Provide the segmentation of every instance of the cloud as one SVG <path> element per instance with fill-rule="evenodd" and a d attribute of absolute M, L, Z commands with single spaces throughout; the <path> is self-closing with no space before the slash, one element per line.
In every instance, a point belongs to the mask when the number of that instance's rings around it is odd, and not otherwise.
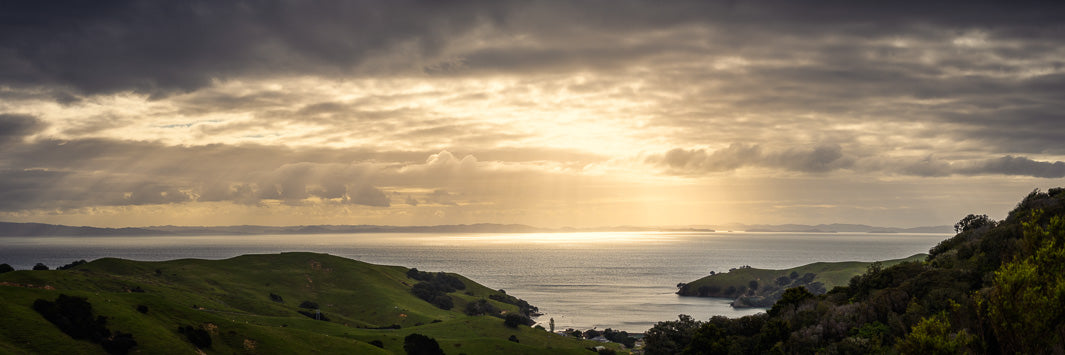
<path fill-rule="evenodd" d="M 669 172 L 680 174 L 700 174 L 716 172 L 731 171 L 745 167 L 756 166 L 811 173 L 831 171 L 849 166 L 848 160 L 844 158 L 841 147 L 837 145 L 821 145 L 809 149 L 801 148 L 791 148 L 786 150 L 764 152 L 759 145 L 733 143 L 726 148 L 719 149 L 709 153 L 704 149 L 686 149 L 675 148 L 661 155 L 651 155 L 644 160 L 649 163 L 666 167 Z"/>
<path fill-rule="evenodd" d="M 45 123 L 33 116 L 13 114 L 0 114 L 0 145 L 10 142 L 15 142 L 20 141 L 25 137 L 36 133 L 48 126 Z"/>
<path fill-rule="evenodd" d="M 990 159 L 964 165 L 958 169 L 958 173 L 969 175 L 996 174 L 1022 176 L 1029 176 L 1041 178 L 1060 178 L 1065 177 L 1065 162 L 1059 161 L 1053 162 L 1037 161 L 1024 157 L 1005 156 L 997 159 Z"/>
<path fill-rule="evenodd" d="M 808 173 L 823 173 L 836 170 L 848 170 L 859 173 L 883 173 L 895 175 L 927 177 L 942 177 L 956 175 L 970 176 L 977 175 L 1008 175 L 1041 178 L 1065 178 L 1065 161 L 1038 161 L 1025 157 L 1006 156 L 986 159 L 961 159 L 953 161 L 939 159 L 931 155 L 920 158 L 896 157 L 875 154 L 867 155 L 845 154 L 840 145 L 823 145 L 811 148 L 790 148 L 785 150 L 764 152 L 758 145 L 733 144 L 728 147 L 708 153 L 705 149 L 673 149 L 663 154 L 651 155 L 644 159 L 646 163 L 662 167 L 666 173 L 681 175 L 702 175 L 720 172 L 730 172 L 747 166 Z"/>

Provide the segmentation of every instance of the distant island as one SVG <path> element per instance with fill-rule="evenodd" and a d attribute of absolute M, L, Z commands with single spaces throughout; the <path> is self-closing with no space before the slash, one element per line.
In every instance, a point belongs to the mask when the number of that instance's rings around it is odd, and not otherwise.
<path fill-rule="evenodd" d="M 851 278 L 870 271 L 892 266 L 904 262 L 921 262 L 927 258 L 928 254 L 917 254 L 906 258 L 872 262 L 849 261 L 845 262 L 818 262 L 781 270 L 751 268 L 747 266 L 738 267 L 722 273 L 712 272 L 710 275 L 691 282 L 678 284 L 677 294 L 683 296 L 727 298 L 734 299 L 732 306 L 736 308 L 770 307 L 779 300 L 787 288 L 802 287 L 812 294 L 819 295 L 839 286 L 846 286 Z"/>
<path fill-rule="evenodd" d="M 585 228 L 564 227 L 560 228 L 543 228 L 519 224 L 497 224 L 491 223 L 448 225 L 413 226 L 357 225 L 322 225 L 276 226 L 243 225 L 233 226 L 158 226 L 115 228 L 108 228 L 31 223 L 0 222 L 0 237 L 5 236 L 144 236 L 167 235 L 255 235 L 278 234 L 348 234 L 371 233 L 561 233 L 584 232 L 715 232 L 719 230 L 738 230 L 752 232 L 834 233 L 841 232 L 876 233 L 951 233 L 951 226 L 945 226 L 906 228 L 889 228 L 852 224 L 808 225 L 728 225 L 723 228 L 715 228 L 707 226 L 670 226 L 658 227 L 624 226 Z"/>

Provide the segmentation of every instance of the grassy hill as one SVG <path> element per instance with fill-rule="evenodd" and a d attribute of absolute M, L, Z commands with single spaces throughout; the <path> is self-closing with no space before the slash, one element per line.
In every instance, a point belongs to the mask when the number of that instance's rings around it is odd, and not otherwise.
<path fill-rule="evenodd" d="M 818 295 L 838 286 L 846 286 L 852 277 L 865 273 L 874 262 L 847 261 L 847 262 L 818 262 L 781 270 L 752 268 L 748 267 L 730 270 L 729 272 L 710 275 L 688 283 L 682 284 L 677 293 L 684 296 L 734 298 L 740 297 L 734 306 L 770 306 L 776 301 L 786 288 L 804 286 Z M 889 267 L 903 262 L 922 261 L 927 258 L 928 254 L 917 254 L 906 258 L 880 261 L 880 267 Z M 753 280 L 757 283 L 756 290 L 750 291 Z"/>
<path fill-rule="evenodd" d="M 201 350 L 207 353 L 403 353 L 403 337 L 416 332 L 436 339 L 447 354 L 509 353 L 514 354 L 559 353 L 587 353 L 586 348 L 602 344 L 565 337 L 523 325 L 516 328 L 505 327 L 503 319 L 487 315 L 471 316 L 464 314 L 467 304 L 484 300 L 496 310 L 495 315 L 521 313 L 512 298 L 456 274 L 447 274 L 461 281 L 466 288 L 447 293 L 454 305 L 448 311 L 412 295 L 412 287 L 420 281 L 410 278 L 406 267 L 380 266 L 324 254 L 304 253 L 284 253 L 271 255 L 249 255 L 223 260 L 184 259 L 160 262 L 143 262 L 109 258 L 101 259 L 66 270 L 42 271 L 17 271 L 0 274 L 0 312 L 5 318 L 0 324 L 0 353 L 95 354 L 106 353 L 100 345 L 71 338 L 33 309 L 35 300 L 55 301 L 60 294 L 85 298 L 91 305 L 93 313 L 107 317 L 107 329 L 132 334 L 137 344 L 132 353 L 180 354 L 197 353 L 197 349 L 178 328 L 186 326 L 208 332 L 212 346 Z M 299 312 L 314 316 L 315 308 L 300 308 L 313 302 L 328 321 L 316 320 Z M 369 344 L 378 340 L 384 348 Z M 508 341 L 512 335 L 520 342 Z"/>

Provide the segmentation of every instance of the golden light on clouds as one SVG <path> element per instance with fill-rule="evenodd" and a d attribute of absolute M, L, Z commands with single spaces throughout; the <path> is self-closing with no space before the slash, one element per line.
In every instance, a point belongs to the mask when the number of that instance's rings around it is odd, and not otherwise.
<path fill-rule="evenodd" d="M 631 2 L 605 12 L 584 2 L 529 3 L 500 1 L 489 4 L 358 3 L 231 9 L 232 4 L 198 4 L 218 11 L 193 11 L 182 4 L 124 9 L 151 21 L 127 24 L 109 9 L 53 27 L 46 20 L 6 24 L 0 52 L 0 219 L 103 226 L 265 224 L 398 224 L 519 223 L 539 226 L 708 225 L 727 223 L 857 223 L 906 226 L 949 224 L 966 212 L 1003 213 L 1016 194 L 1060 184 L 1065 176 L 1065 132 L 1062 125 L 1065 46 L 1039 11 L 1018 8 L 992 26 L 951 12 L 916 12 L 851 4 L 846 18 L 824 18 L 817 6 L 757 1 L 738 5 Z M 44 20 L 57 15 L 28 7 L 23 15 Z M 389 23 L 363 18 L 367 13 L 387 15 Z M 198 23 L 194 31 L 172 27 L 183 22 Z"/>

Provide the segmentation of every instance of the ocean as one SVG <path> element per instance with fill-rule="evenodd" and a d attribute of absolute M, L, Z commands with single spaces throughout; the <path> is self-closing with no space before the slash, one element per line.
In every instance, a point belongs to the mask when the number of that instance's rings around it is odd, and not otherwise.
<path fill-rule="evenodd" d="M 642 332 L 658 321 L 675 320 L 680 313 L 704 320 L 715 315 L 734 317 L 765 311 L 761 309 L 732 309 L 726 299 L 680 297 L 674 294 L 677 284 L 745 265 L 758 268 L 787 268 L 820 261 L 870 261 L 901 258 L 925 252 L 949 235 L 939 234 L 680 232 L 598 232 L 590 233 L 490 233 L 412 234 L 407 233 L 209 236 L 36 237 L 0 237 L 0 263 L 7 263 L 18 269 L 28 269 L 39 262 L 54 268 L 76 260 L 112 257 L 149 261 L 185 258 L 222 259 L 240 255 L 301 251 L 321 252 L 377 264 L 400 265 L 426 271 L 444 271 L 462 274 L 490 288 L 501 289 L 540 308 L 543 315 L 535 320 L 545 325 L 553 317 L 557 330 L 598 328 Z"/>

